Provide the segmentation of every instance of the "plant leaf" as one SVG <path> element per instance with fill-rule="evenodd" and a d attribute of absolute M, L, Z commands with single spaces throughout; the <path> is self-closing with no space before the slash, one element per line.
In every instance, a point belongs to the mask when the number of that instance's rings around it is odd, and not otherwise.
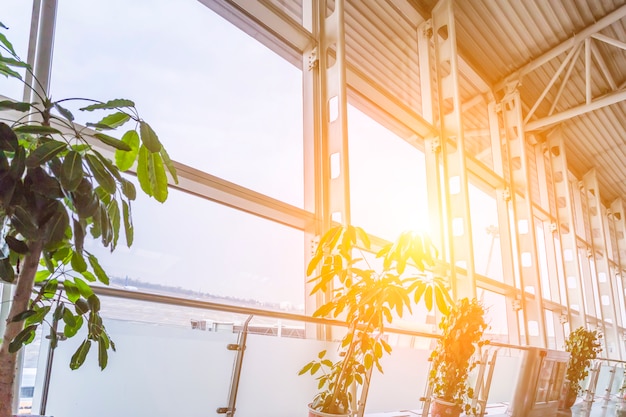
<path fill-rule="evenodd" d="M 25 112 L 31 109 L 32 105 L 30 103 L 22 102 L 17 102 L 9 100 L 4 100 L 0 101 L 0 110 L 8 109 L 23 112 Z"/>
<path fill-rule="evenodd" d="M 105 144 L 115 148 L 117 150 L 127 151 L 131 151 L 130 146 L 122 141 L 109 135 L 102 133 L 95 133 L 92 135 Z"/>
<path fill-rule="evenodd" d="M 82 111 L 91 111 L 101 109 L 112 109 L 126 107 L 133 107 L 136 105 L 133 101 L 125 99 L 115 99 L 104 102 L 93 104 L 79 109 Z"/>
<path fill-rule="evenodd" d="M 113 195 L 116 191 L 116 184 L 114 179 L 110 173 L 106 169 L 102 163 L 98 159 L 95 155 L 87 154 L 86 159 L 91 171 L 99 185 L 109 194 Z"/>
<path fill-rule="evenodd" d="M 95 274 L 99 281 L 106 285 L 110 284 L 109 283 L 109 279 L 106 273 L 102 267 L 100 265 L 97 258 L 94 255 L 90 254 L 88 256 L 89 265 L 90 264 Z"/>
<path fill-rule="evenodd" d="M 74 122 L 74 117 L 72 113 L 67 109 L 63 107 L 58 103 L 54 103 L 54 106 L 64 118 L 70 122 Z"/>
<path fill-rule="evenodd" d="M 34 125 L 25 125 L 19 126 L 13 129 L 16 133 L 35 134 L 43 135 L 56 134 L 61 134 L 61 132 L 53 127 L 33 124 Z"/>
<path fill-rule="evenodd" d="M 159 153 L 150 153 L 148 161 L 148 170 L 150 183 L 152 194 L 156 200 L 162 203 L 167 200 L 168 192 L 168 186 L 167 179 L 163 163 Z"/>
<path fill-rule="evenodd" d="M 130 120 L 130 116 L 126 113 L 122 112 L 117 112 L 106 116 L 97 123 L 100 125 L 104 125 L 109 127 L 110 129 L 114 129 L 124 124 Z"/>
<path fill-rule="evenodd" d="M 148 149 L 142 144 L 139 149 L 137 164 L 137 176 L 141 189 L 149 196 L 153 195 L 149 177 L 148 165 L 149 153 Z"/>
<path fill-rule="evenodd" d="M 160 154 L 163 160 L 164 165 L 166 166 L 175 183 L 178 184 L 178 179 L 177 172 L 167 152 L 163 146 L 160 151 Z"/>
<path fill-rule="evenodd" d="M 122 201 L 123 211 L 123 218 L 125 231 L 126 241 L 127 247 L 131 247 L 134 239 L 134 228 L 132 224 L 132 219 L 130 211 L 130 206 L 126 201 Z"/>
<path fill-rule="evenodd" d="M 80 153 L 72 150 L 66 156 L 63 161 L 60 181 L 65 189 L 71 191 L 75 191 L 82 180 L 84 173 L 82 165 L 82 158 Z"/>
<path fill-rule="evenodd" d="M 139 146 L 140 142 L 139 135 L 135 130 L 129 130 L 122 136 L 121 141 L 126 144 L 130 148 L 127 150 L 123 150 L 119 149 L 115 151 L 115 162 L 118 167 L 121 171 L 125 171 L 131 168 L 135 162 L 137 158 L 139 150 Z"/>
<path fill-rule="evenodd" d="M 49 161 L 62 151 L 67 148 L 67 144 L 64 142 L 53 140 L 47 142 L 42 144 L 29 154 L 25 161 L 27 167 L 32 168 L 43 164 Z"/>
<path fill-rule="evenodd" d="M 15 152 L 18 147 L 18 140 L 17 136 L 13 130 L 6 124 L 0 121 L 0 150 Z"/>
<path fill-rule="evenodd" d="M 83 364 L 91 346 L 91 341 L 86 339 L 81 344 L 72 357 L 70 363 L 70 369 L 74 370 L 78 369 Z"/>
<path fill-rule="evenodd" d="M 142 121 L 140 123 L 140 135 L 142 144 L 151 152 L 154 153 L 160 152 L 162 146 L 156 134 L 152 128 L 146 122 Z"/>

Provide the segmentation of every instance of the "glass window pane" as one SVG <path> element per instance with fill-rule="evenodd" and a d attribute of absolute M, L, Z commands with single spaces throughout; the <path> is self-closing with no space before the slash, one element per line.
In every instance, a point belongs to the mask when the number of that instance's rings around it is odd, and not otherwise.
<path fill-rule="evenodd" d="M 197 1 L 136 0 L 131 3 L 122 0 L 90 1 L 68 0 L 59 3 L 57 29 L 52 74 L 52 94 L 54 98 L 85 97 L 103 100 L 123 97 L 134 100 L 143 118 L 151 123 L 173 159 L 299 207 L 303 206 L 302 78 L 301 71 Z"/>
<path fill-rule="evenodd" d="M 172 189 L 168 200 L 162 205 L 142 194 L 138 196 L 132 207 L 135 230 L 135 241 L 129 250 L 121 238 L 117 250 L 112 254 L 93 241 L 86 245 L 87 250 L 96 253 L 115 286 L 136 287 L 140 290 L 172 293 L 185 297 L 199 297 L 222 303 L 242 303 L 274 309 L 302 311 L 304 300 L 304 236 L 303 232 Z"/>
<path fill-rule="evenodd" d="M 509 329 L 507 319 L 507 315 L 506 296 L 480 288 L 477 290 L 479 299 L 483 304 L 487 311 L 487 322 L 490 326 L 487 331 L 490 340 L 498 341 L 504 343 L 509 343 L 509 331 L 514 331 L 514 329 Z"/>
<path fill-rule="evenodd" d="M 350 183 L 351 211 L 351 222 L 364 228 L 367 232 L 393 241 L 402 232 L 408 230 L 428 230 L 427 197 L 424 154 L 378 123 L 355 108 L 350 106 L 348 111 L 349 131 Z"/>
<path fill-rule="evenodd" d="M 16 53 L 23 61 L 27 61 L 28 55 L 28 45 L 32 8 L 32 0 L 2 0 L 0 21 L 10 29 L 1 31 L 12 44 Z M 22 100 L 24 88 L 23 84 L 19 81 L 0 76 L 0 94 L 15 100 Z M 23 76 L 24 70 L 18 70 Z M 7 53 L 3 52 L 3 56 L 7 56 Z"/>
<path fill-rule="evenodd" d="M 475 268 L 477 273 L 504 283 L 502 268 L 502 261 L 499 234 L 497 204 L 495 198 L 470 183 L 468 188 L 469 194 L 472 229 L 472 234 Z"/>

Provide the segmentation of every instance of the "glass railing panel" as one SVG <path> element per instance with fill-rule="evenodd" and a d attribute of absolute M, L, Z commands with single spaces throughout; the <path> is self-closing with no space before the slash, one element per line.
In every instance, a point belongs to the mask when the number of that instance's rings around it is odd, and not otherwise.
<path fill-rule="evenodd" d="M 121 299 L 117 302 L 133 306 L 134 314 L 128 308 L 123 315 L 115 308 L 103 311 L 108 331 L 118 350 L 110 355 L 108 367 L 103 371 L 98 368 L 95 346 L 83 367 L 76 371 L 69 370 L 70 358 L 81 341 L 79 337 L 62 342 L 54 352 L 45 414 L 68 417 L 81 416 L 88 410 L 90 416 L 130 415 L 155 417 L 176 415 L 195 416 L 217 415 L 217 408 L 228 407 L 237 351 L 227 347 L 241 342 L 241 330 L 248 320 L 248 330 L 236 400 L 236 415 L 240 417 L 251 416 L 285 417 L 306 414 L 306 407 L 317 391 L 317 380 L 309 375 L 298 376 L 298 371 L 307 363 L 316 358 L 320 349 L 337 352 L 337 343 L 305 338 L 305 325 L 314 327 L 312 319 L 281 312 L 254 310 L 250 308 L 215 304 L 209 308 L 200 301 L 179 299 L 188 305 L 174 305 L 173 299 L 161 299 L 159 303 L 138 299 Z M 417 412 L 423 405 L 419 398 L 426 394 L 429 365 L 428 358 L 437 340 L 426 333 L 404 329 L 388 329 L 386 336 L 393 349 L 391 354 L 382 357 L 383 373 L 373 372 L 365 410 L 366 414 L 411 410 Z M 512 397 L 519 366 L 519 350 L 496 343 L 488 347 L 490 361 L 494 352 L 498 350 L 488 399 L 488 403 L 507 404 Z M 48 340 L 44 338 L 41 344 L 33 402 L 33 413 L 40 412 L 47 356 Z M 159 297 L 126 292 L 127 297 Z M 111 294 L 103 297 L 103 305 L 111 305 Z M 331 326 L 337 336 L 342 328 Z"/>

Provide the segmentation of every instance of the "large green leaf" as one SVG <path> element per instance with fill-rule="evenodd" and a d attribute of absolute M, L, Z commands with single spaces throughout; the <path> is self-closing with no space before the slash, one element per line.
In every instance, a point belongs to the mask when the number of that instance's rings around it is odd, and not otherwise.
<path fill-rule="evenodd" d="M 107 126 L 112 129 L 114 129 L 124 124 L 130 120 L 130 116 L 126 113 L 122 112 L 116 112 L 106 116 L 98 122 L 98 124 Z"/>
<path fill-rule="evenodd" d="M 108 361 L 108 352 L 109 342 L 107 337 L 105 334 L 101 334 L 98 340 L 98 362 L 101 370 L 107 367 Z"/>
<path fill-rule="evenodd" d="M 36 240 L 39 236 L 39 231 L 31 214 L 31 213 L 22 206 L 17 206 L 11 218 L 13 227 L 21 234 L 26 238 L 30 240 Z"/>
<path fill-rule="evenodd" d="M 84 111 L 91 111 L 101 109 L 112 109 L 126 107 L 133 107 L 136 105 L 133 101 L 125 99 L 114 99 L 103 103 L 101 102 L 84 107 L 79 110 Z"/>
<path fill-rule="evenodd" d="M 15 272 L 8 257 L 0 260 L 0 280 L 5 281 L 3 282 L 13 283 L 15 279 Z"/>
<path fill-rule="evenodd" d="M 119 234 L 121 219 L 121 217 L 118 202 L 114 199 L 108 204 L 108 216 L 110 221 L 113 234 L 112 246 L 111 248 L 112 250 L 116 247 L 119 238 Z"/>
<path fill-rule="evenodd" d="M 23 125 L 16 127 L 13 129 L 16 133 L 35 134 L 43 135 L 56 134 L 61 134 L 61 132 L 57 129 L 49 126 L 34 124 L 30 125 Z"/>
<path fill-rule="evenodd" d="M 139 149 L 138 157 L 137 172 L 137 176 L 141 189 L 149 196 L 153 196 L 149 175 L 148 162 L 150 158 L 150 153 L 147 148 L 142 144 Z"/>
<path fill-rule="evenodd" d="M 140 135 L 142 143 L 150 152 L 155 153 L 160 152 L 162 146 L 156 134 L 149 124 L 141 120 L 140 125 Z"/>
<path fill-rule="evenodd" d="M 140 139 L 138 133 L 134 130 L 128 130 L 122 137 L 121 141 L 128 145 L 131 149 L 128 151 L 120 150 L 116 150 L 115 155 L 115 162 L 118 167 L 121 171 L 125 171 L 131 168 L 135 162 L 137 158 L 139 150 Z"/>
<path fill-rule="evenodd" d="M 136 199 L 136 189 L 134 184 L 130 181 L 123 178 L 122 177 L 121 183 L 121 187 L 123 195 L 129 200 L 132 201 Z"/>
<path fill-rule="evenodd" d="M 94 255 L 90 254 L 88 256 L 88 260 L 95 274 L 99 281 L 106 285 L 110 284 L 109 283 L 109 278 L 104 270 L 99 263 L 98 259 L 94 256 Z"/>
<path fill-rule="evenodd" d="M 70 363 L 70 369 L 74 370 L 78 369 L 83 364 L 91 346 L 91 341 L 86 339 L 81 344 L 72 357 Z"/>
<path fill-rule="evenodd" d="M 17 102 L 9 100 L 4 100 L 0 101 L 0 110 L 8 109 L 23 112 L 25 112 L 31 109 L 32 105 L 30 103 L 22 102 Z"/>
<path fill-rule="evenodd" d="M 37 311 L 30 309 L 32 310 L 27 310 L 17 314 L 17 315 L 9 319 L 10 322 L 19 322 L 37 314 Z"/>
<path fill-rule="evenodd" d="M 44 169 L 39 166 L 29 169 L 27 174 L 25 184 L 30 185 L 30 191 L 37 193 L 50 199 L 56 200 L 62 198 L 64 195 L 61 189 L 61 186 L 57 180 L 57 179 L 47 173 Z"/>
<path fill-rule="evenodd" d="M 99 206 L 99 202 L 96 196 L 92 190 L 88 193 L 79 193 L 80 187 L 79 185 L 79 191 L 72 193 L 73 202 L 77 213 L 81 219 L 86 219 L 93 216 L 96 212 Z M 85 178 L 80 182 L 88 182 Z"/>
<path fill-rule="evenodd" d="M 66 294 L 67 298 L 73 303 L 75 303 L 80 297 L 80 292 L 79 292 L 77 287 L 72 281 L 66 280 L 64 283 L 64 287 Z"/>
<path fill-rule="evenodd" d="M 80 278 L 76 277 L 75 276 L 74 281 L 79 292 L 82 297 L 87 298 L 93 294 L 93 291 L 89 285 L 84 281 Z"/>
<path fill-rule="evenodd" d="M 170 173 L 175 183 L 178 184 L 178 179 L 177 172 L 167 152 L 164 147 L 162 147 L 160 153 L 161 156 L 165 165 Z"/>
<path fill-rule="evenodd" d="M 23 255 L 28 253 L 29 249 L 27 243 L 24 241 L 17 238 L 9 235 L 5 237 L 5 240 L 10 250 L 12 250 L 12 251 Z"/>
<path fill-rule="evenodd" d="M 20 73 L 16 71 L 11 69 L 8 65 L 5 64 L 0 62 L 0 74 L 4 74 L 7 78 L 10 77 L 16 78 L 18 79 L 22 79 Z"/>
<path fill-rule="evenodd" d="M 111 160 L 105 157 L 100 153 L 96 151 L 94 151 L 94 155 L 98 158 L 109 172 L 117 181 L 121 182 L 123 177 L 120 173 L 119 169 L 116 165 L 115 166 Z"/>
<path fill-rule="evenodd" d="M 100 140 L 102 142 L 118 150 L 125 151 L 132 151 L 129 145 L 118 139 L 103 133 L 95 133 L 93 136 Z"/>
<path fill-rule="evenodd" d="M 82 156 L 77 151 L 71 150 L 66 156 L 63 161 L 61 175 L 60 179 L 61 183 L 66 190 L 75 191 L 82 180 L 84 173 L 82 165 Z"/>
<path fill-rule="evenodd" d="M 91 311 L 95 313 L 99 312 L 101 307 L 101 303 L 99 297 L 95 294 L 94 294 L 87 299 L 88 305 Z"/>
<path fill-rule="evenodd" d="M 167 200 L 168 192 L 168 184 L 164 166 L 159 153 L 151 153 L 148 160 L 148 172 L 152 194 L 156 200 L 162 203 Z"/>
<path fill-rule="evenodd" d="M 9 352 L 14 353 L 18 351 L 24 344 L 28 344 L 34 339 L 37 326 L 36 325 L 32 325 L 25 328 L 15 337 L 13 341 L 10 342 L 9 347 Z"/>
<path fill-rule="evenodd" d="M 74 122 L 74 117 L 72 113 L 67 109 L 62 106 L 58 103 L 54 103 L 54 106 L 64 118 L 70 122 Z"/>
<path fill-rule="evenodd" d="M 42 144 L 33 151 L 30 154 L 26 159 L 26 167 L 33 167 L 40 166 L 50 160 L 62 151 L 67 148 L 67 144 L 64 142 L 53 140 L 47 142 Z"/>
<path fill-rule="evenodd" d="M 108 216 L 108 212 L 106 206 L 101 202 L 99 210 L 100 214 L 99 216 L 101 228 L 101 240 L 104 247 L 108 247 L 112 240 L 113 234 L 110 220 Z"/>
<path fill-rule="evenodd" d="M 47 247 L 53 246 L 57 243 L 62 242 L 65 238 L 65 232 L 69 225 L 69 219 L 66 211 L 63 206 L 59 204 L 58 208 L 51 218 L 46 224 L 45 236 L 46 246 Z"/>
<path fill-rule="evenodd" d="M 122 201 L 123 211 L 123 218 L 125 231 L 126 241 L 127 247 L 131 247 L 134 239 L 134 228 L 132 223 L 132 219 L 129 205 L 126 201 Z"/>
<path fill-rule="evenodd" d="M 82 255 L 84 245 L 85 231 L 86 226 L 84 221 L 80 221 L 75 219 L 73 221 L 73 229 L 74 243 L 75 251 Z"/>
<path fill-rule="evenodd" d="M 29 66 L 28 64 L 22 61 L 9 57 L 7 57 L 0 55 L 0 62 L 4 63 L 10 66 L 24 68 L 28 68 Z"/>
<path fill-rule="evenodd" d="M 25 150 L 22 146 L 18 146 L 13 156 L 9 169 L 8 175 L 12 178 L 17 180 L 21 178 L 26 168 L 26 155 Z"/>
<path fill-rule="evenodd" d="M 17 55 L 11 43 L 6 37 L 4 34 L 0 33 L 0 43 L 1 43 L 9 50 L 11 54 L 15 56 Z M 7 27 L 3 25 L 2 25 L 5 29 Z"/>
<path fill-rule="evenodd" d="M 77 272 L 81 273 L 87 270 L 87 264 L 82 254 L 77 251 L 74 251 L 72 255 L 71 262 L 72 269 Z"/>
<path fill-rule="evenodd" d="M 98 158 L 94 155 L 90 154 L 86 154 L 86 159 L 91 171 L 99 185 L 109 194 L 114 194 L 116 190 L 116 184 L 114 179 Z"/>
<path fill-rule="evenodd" d="M 0 174 L 0 206 L 8 207 L 13 199 L 16 188 L 21 187 L 21 181 L 15 179 L 11 176 L 7 174 Z"/>

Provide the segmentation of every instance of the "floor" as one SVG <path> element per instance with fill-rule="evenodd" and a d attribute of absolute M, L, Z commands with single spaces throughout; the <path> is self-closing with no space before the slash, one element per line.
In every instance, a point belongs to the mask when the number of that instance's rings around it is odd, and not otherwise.
<path fill-rule="evenodd" d="M 617 410 L 617 405 L 614 399 L 607 401 L 599 398 L 590 405 L 584 402 L 580 398 L 570 410 L 559 410 L 557 414 L 552 416 L 544 415 L 540 417 L 626 417 L 626 406 L 623 413 Z M 387 413 L 367 413 L 364 417 L 422 417 L 422 410 L 402 410 L 402 411 Z M 507 404 L 489 404 L 486 410 L 485 417 L 507 417 Z"/>

